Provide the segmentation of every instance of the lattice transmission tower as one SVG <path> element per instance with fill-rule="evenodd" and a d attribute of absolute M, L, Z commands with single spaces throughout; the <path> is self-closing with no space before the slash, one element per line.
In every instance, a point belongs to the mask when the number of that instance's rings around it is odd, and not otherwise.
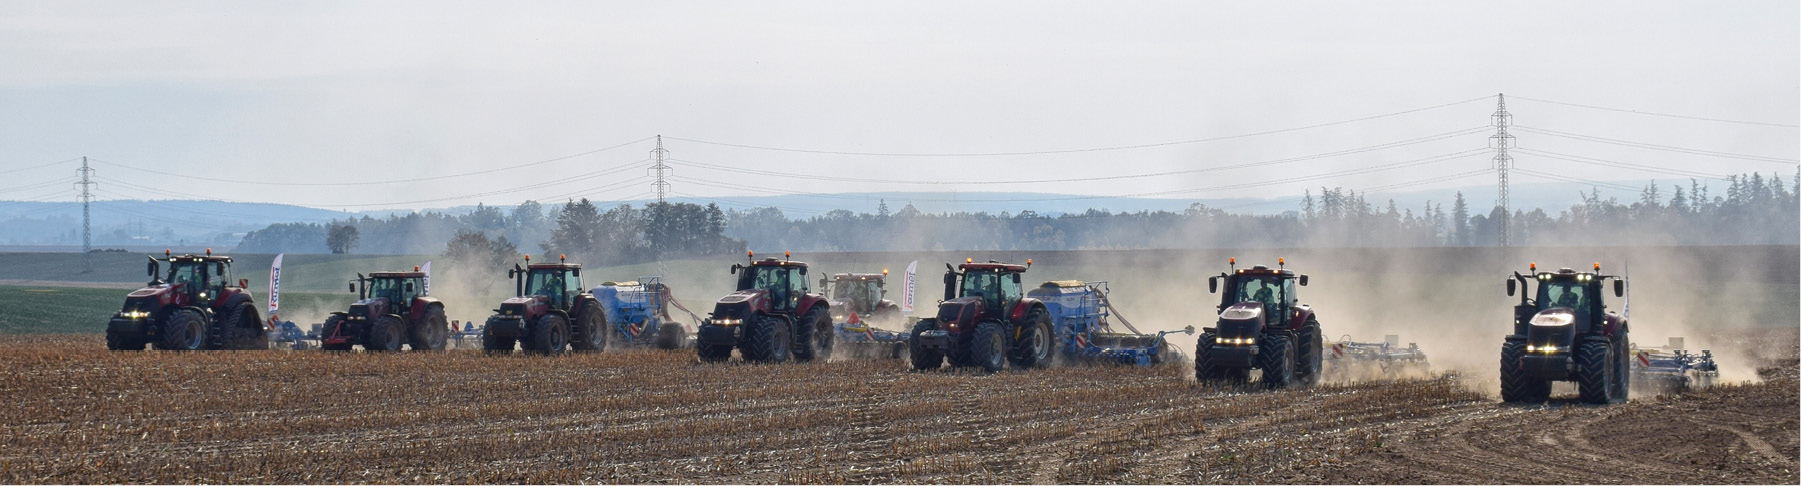
<path fill-rule="evenodd" d="M 673 174 L 673 169 L 665 163 L 668 152 L 663 146 L 660 135 L 657 135 L 656 146 L 650 153 L 654 164 L 647 171 L 656 177 L 652 185 L 659 203 L 665 202 L 666 193 L 670 185 L 665 179 L 667 175 Z"/>
<path fill-rule="evenodd" d="M 1491 117 L 1491 121 L 1498 131 L 1489 138 L 1495 143 L 1496 152 L 1492 163 L 1498 174 L 1498 205 L 1502 211 L 1499 223 L 1499 244 L 1503 247 L 1511 247 L 1511 232 L 1510 223 L 1511 215 L 1509 189 L 1509 172 L 1513 160 L 1507 151 L 1515 138 L 1508 131 L 1508 127 L 1511 123 L 1511 114 L 1506 111 L 1504 93 L 1497 95 L 1498 104 L 1497 110 Z"/>

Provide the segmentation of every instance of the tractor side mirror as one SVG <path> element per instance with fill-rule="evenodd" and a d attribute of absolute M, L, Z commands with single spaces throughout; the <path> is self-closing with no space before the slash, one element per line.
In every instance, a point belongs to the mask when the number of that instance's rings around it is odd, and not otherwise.
<path fill-rule="evenodd" d="M 1617 297 L 1624 297 L 1624 280 L 1616 279 L 1614 282 L 1613 290 Z"/>
<path fill-rule="evenodd" d="M 1218 276 L 1208 277 L 1209 289 L 1209 293 L 1217 293 L 1218 289 Z"/>
<path fill-rule="evenodd" d="M 1300 286 L 1307 286 L 1309 281 L 1309 276 L 1305 274 L 1299 275 L 1299 282 L 1298 282 Z"/>
<path fill-rule="evenodd" d="M 800 274 L 804 276 L 808 273 L 808 268 L 806 267 L 801 267 L 798 269 Z"/>
<path fill-rule="evenodd" d="M 571 275 L 575 277 L 580 277 L 581 272 L 581 268 L 575 268 L 571 270 Z"/>
<path fill-rule="evenodd" d="M 739 264 L 733 264 L 730 268 L 730 273 L 735 275 L 743 266 Z"/>
<path fill-rule="evenodd" d="M 147 275 L 153 279 L 157 277 L 158 264 L 156 260 L 152 256 L 147 265 Z"/>
<path fill-rule="evenodd" d="M 409 281 L 404 283 L 404 292 L 410 293 L 414 291 L 414 286 L 412 282 Z"/>
<path fill-rule="evenodd" d="M 347 285 L 348 291 L 352 293 L 356 293 L 357 292 L 356 287 L 356 283 L 354 282 L 348 282 Z"/>
<path fill-rule="evenodd" d="M 1017 273 L 1015 273 L 1011 275 L 1011 277 L 1012 281 L 1016 284 L 1020 284 L 1021 282 L 1021 275 Z"/>
<path fill-rule="evenodd" d="M 517 270 L 513 269 L 508 269 L 507 273 L 508 279 L 511 279 L 516 278 L 517 272 Z"/>
<path fill-rule="evenodd" d="M 828 285 L 828 281 L 825 277 L 821 277 L 819 280 L 819 285 L 821 289 L 825 289 Z"/>
<path fill-rule="evenodd" d="M 1515 295 L 1517 291 L 1517 280 L 1510 279 L 1506 281 L 1507 296 L 1511 297 Z"/>

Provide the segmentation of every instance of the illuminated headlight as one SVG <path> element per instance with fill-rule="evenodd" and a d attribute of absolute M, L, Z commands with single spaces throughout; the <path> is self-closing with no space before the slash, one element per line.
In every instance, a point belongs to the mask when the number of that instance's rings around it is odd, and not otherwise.
<path fill-rule="evenodd" d="M 1254 338 L 1222 338 L 1216 338 L 1216 344 L 1245 345 L 1254 343 Z"/>
<path fill-rule="evenodd" d="M 1546 354 L 1559 352 L 1561 348 L 1554 345 L 1537 346 L 1529 345 L 1525 348 L 1529 353 L 1533 352 L 1542 353 L 1546 353 Z"/>
<path fill-rule="evenodd" d="M 198 295 L 200 299 L 204 299 L 208 298 L 208 293 L 203 291 L 203 292 L 199 293 Z"/>
<path fill-rule="evenodd" d="M 721 318 L 719 319 L 714 319 L 710 322 L 715 325 L 726 326 L 736 326 L 742 324 L 742 320 L 734 318 Z"/>
<path fill-rule="evenodd" d="M 150 316 L 149 312 L 138 310 L 120 312 L 121 317 L 129 319 L 142 319 Z"/>

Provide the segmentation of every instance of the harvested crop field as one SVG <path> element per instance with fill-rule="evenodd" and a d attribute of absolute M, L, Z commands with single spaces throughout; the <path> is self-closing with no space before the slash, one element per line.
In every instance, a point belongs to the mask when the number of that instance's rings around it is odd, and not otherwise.
<path fill-rule="evenodd" d="M 773 366 L 697 364 L 692 353 L 641 351 L 559 357 L 487 356 L 478 353 L 398 354 L 299 352 L 106 352 L 98 335 L 0 337 L 0 397 L 0 483 L 318 483 L 620 482 L 773 483 L 1090 483 L 1796 483 L 1798 474 L 1796 358 L 1784 358 L 1762 372 L 1762 381 L 1597 408 L 1560 401 L 1541 406 L 1503 406 L 1488 391 L 1454 377 L 1338 384 L 1275 392 L 1196 385 L 1188 368 L 1073 367 L 982 376 L 955 372 L 912 373 L 898 361 L 859 361 Z M 1772 333 L 1792 344 L 1793 330 Z"/>

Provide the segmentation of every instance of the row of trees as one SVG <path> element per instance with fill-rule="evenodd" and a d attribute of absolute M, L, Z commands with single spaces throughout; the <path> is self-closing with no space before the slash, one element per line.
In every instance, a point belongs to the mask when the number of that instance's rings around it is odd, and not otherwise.
<path fill-rule="evenodd" d="M 1775 175 L 1731 176 L 1722 195 L 1699 183 L 1645 186 L 1635 202 L 1601 197 L 1598 191 L 1583 193 L 1580 203 L 1552 214 L 1541 208 L 1503 213 L 1499 207 L 1478 212 L 1459 194 L 1450 203 L 1428 203 L 1417 210 L 1399 207 L 1391 200 L 1380 206 L 1355 191 L 1332 187 L 1306 191 L 1300 210 L 1274 215 L 1251 215 L 1195 204 L 1184 211 L 1109 212 L 1098 210 L 1049 216 L 1031 212 L 924 214 L 909 204 L 891 213 L 884 201 L 875 214 L 838 210 L 805 219 L 791 219 L 776 207 L 723 211 L 714 204 L 654 203 L 639 207 L 622 204 L 605 210 L 586 200 L 568 202 L 547 215 L 540 204 L 529 201 L 508 212 L 486 205 L 460 217 L 432 212 L 314 224 L 278 224 L 248 234 L 238 252 L 342 252 L 426 254 L 447 253 L 454 259 L 482 260 L 494 265 L 515 260 L 520 247 L 565 254 L 585 262 L 608 264 L 739 253 L 747 248 L 772 251 L 1040 250 L 1241 247 L 1396 247 L 1497 245 L 1504 227 L 1514 245 L 1795 244 L 1801 235 L 1801 181 L 1791 186 Z"/>

